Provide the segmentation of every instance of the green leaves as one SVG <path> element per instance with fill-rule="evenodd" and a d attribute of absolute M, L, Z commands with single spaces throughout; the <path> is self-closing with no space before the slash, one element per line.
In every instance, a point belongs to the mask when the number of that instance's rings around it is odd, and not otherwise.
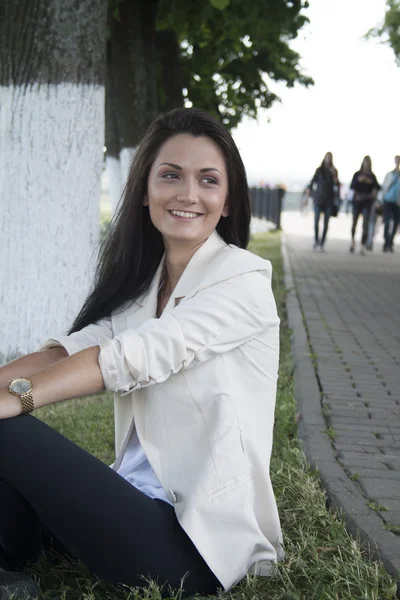
<path fill-rule="evenodd" d="M 268 108 L 279 99 L 271 88 L 271 82 L 284 81 L 291 88 L 297 83 L 307 86 L 313 84 L 312 79 L 301 73 L 299 65 L 300 55 L 289 47 L 291 40 L 296 38 L 300 29 L 309 21 L 303 13 L 306 4 L 300 0 L 251 0 L 159 0 L 157 19 L 157 29 L 174 30 L 181 49 L 180 64 L 185 100 L 217 117 L 230 129 L 235 128 L 245 115 L 256 119 L 260 108 Z"/>
<path fill-rule="evenodd" d="M 224 10 L 229 5 L 230 1 L 231 0 L 210 0 L 210 4 L 215 8 L 220 10 Z"/>
<path fill-rule="evenodd" d="M 368 32 L 365 37 L 368 39 L 372 37 L 380 38 L 382 42 L 390 45 L 395 53 L 396 61 L 400 67 L 400 0 L 386 0 L 387 9 L 382 23 Z"/>

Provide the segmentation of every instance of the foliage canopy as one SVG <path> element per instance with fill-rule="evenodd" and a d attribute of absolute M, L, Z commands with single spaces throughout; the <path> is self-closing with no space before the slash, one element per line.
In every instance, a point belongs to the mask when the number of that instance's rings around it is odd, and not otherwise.
<path fill-rule="evenodd" d="M 395 54 L 397 64 L 400 66 L 400 0 L 386 0 L 387 7 L 383 22 L 379 25 L 368 32 L 366 38 L 376 37 L 381 39 L 383 43 L 389 44 L 392 48 Z"/>
<path fill-rule="evenodd" d="M 235 128 L 245 115 L 255 119 L 259 108 L 268 108 L 280 98 L 269 88 L 270 81 L 284 81 L 289 88 L 298 83 L 307 86 L 313 84 L 313 79 L 301 73 L 299 65 L 300 55 L 289 47 L 290 41 L 296 38 L 299 31 L 309 20 L 301 11 L 309 5 L 301 0 L 251 0 L 159 0 L 157 18 L 157 29 L 174 31 L 180 47 L 180 63 L 185 100 L 219 118 L 230 129 Z"/>

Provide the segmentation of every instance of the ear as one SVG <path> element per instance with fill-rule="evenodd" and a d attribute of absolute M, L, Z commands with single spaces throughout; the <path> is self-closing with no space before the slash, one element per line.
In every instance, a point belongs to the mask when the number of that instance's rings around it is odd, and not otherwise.
<path fill-rule="evenodd" d="M 228 217 L 229 213 L 229 208 L 228 203 L 226 203 L 223 208 L 221 215 L 223 217 Z"/>
<path fill-rule="evenodd" d="M 143 200 L 143 206 L 149 206 L 148 196 L 149 195 L 145 194 Z"/>

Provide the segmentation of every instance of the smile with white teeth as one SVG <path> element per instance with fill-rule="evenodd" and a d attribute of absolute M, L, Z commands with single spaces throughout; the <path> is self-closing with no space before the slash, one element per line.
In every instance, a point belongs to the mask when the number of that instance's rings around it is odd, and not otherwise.
<path fill-rule="evenodd" d="M 200 215 L 198 214 L 200 213 L 191 212 L 179 211 L 175 210 L 171 210 L 170 213 L 176 216 L 187 218 L 194 218 Z"/>

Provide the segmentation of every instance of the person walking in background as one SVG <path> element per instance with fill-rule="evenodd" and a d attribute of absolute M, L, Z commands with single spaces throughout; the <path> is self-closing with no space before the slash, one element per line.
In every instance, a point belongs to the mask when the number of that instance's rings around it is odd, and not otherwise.
<path fill-rule="evenodd" d="M 393 242 L 398 227 L 400 214 L 400 155 L 395 156 L 395 157 L 395 169 L 386 174 L 382 188 L 383 204 L 384 234 L 384 241 L 383 252 L 394 252 Z"/>
<path fill-rule="evenodd" d="M 377 193 L 380 188 L 380 186 L 375 175 L 372 171 L 372 162 L 370 156 L 366 155 L 363 159 L 360 170 L 356 172 L 353 176 L 350 188 L 354 190 L 353 203 L 353 218 L 351 232 L 351 241 L 350 252 L 354 254 L 355 248 L 355 233 L 359 217 L 362 213 L 363 219 L 363 224 L 362 233 L 360 254 L 365 255 L 366 246 L 368 238 L 369 228 L 369 220 L 372 206 L 376 198 Z"/>
<path fill-rule="evenodd" d="M 338 172 L 333 163 L 333 156 L 331 152 L 327 152 L 321 164 L 316 170 L 314 175 L 308 187 L 308 193 L 312 196 L 314 205 L 314 240 L 313 249 L 323 251 L 328 229 L 329 220 L 333 210 L 335 198 L 335 187 L 338 191 L 340 185 L 338 177 Z M 321 213 L 324 213 L 324 224 L 321 239 L 319 236 L 319 224 Z"/>

